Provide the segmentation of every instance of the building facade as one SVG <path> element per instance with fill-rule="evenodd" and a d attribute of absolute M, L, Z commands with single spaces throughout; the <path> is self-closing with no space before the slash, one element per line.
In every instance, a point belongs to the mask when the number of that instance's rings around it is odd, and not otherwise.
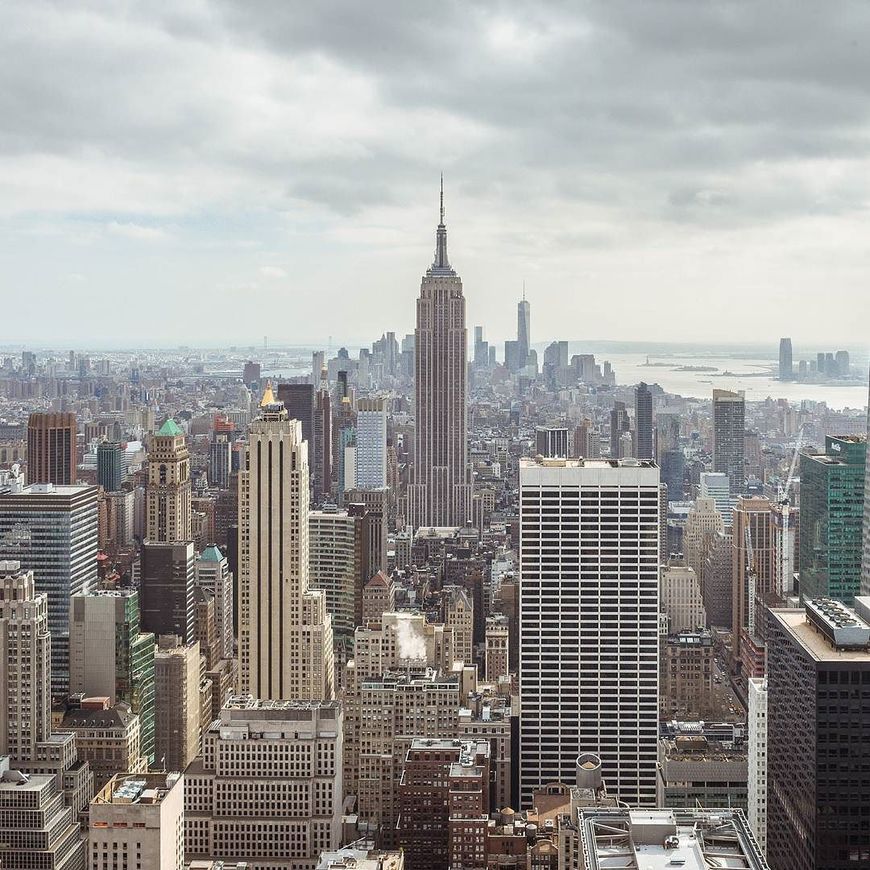
<path fill-rule="evenodd" d="M 88 870 L 132 870 L 137 867 L 150 870 L 185 870 L 184 804 L 183 779 L 181 773 L 119 773 L 103 787 L 89 804 Z"/>
<path fill-rule="evenodd" d="M 441 186 L 441 219 L 437 229 L 434 262 L 423 277 L 417 305 L 415 339 L 415 446 L 413 483 L 408 492 L 411 523 L 416 528 L 427 526 L 462 526 L 471 516 L 471 486 L 467 457 L 467 332 L 465 322 L 465 303 L 461 280 L 449 263 L 447 252 L 447 235 Z"/>
<path fill-rule="evenodd" d="M 870 743 L 867 739 L 867 709 L 870 704 L 870 624 L 856 612 L 831 599 L 815 599 L 800 609 L 772 609 L 768 611 L 767 646 L 767 856 L 772 870 L 806 870 L 860 866 L 870 861 L 870 781 L 864 773 L 870 763 Z"/>
<path fill-rule="evenodd" d="M 89 486 L 58 486 L 51 484 L 35 484 L 24 487 L 13 485 L 9 491 L 0 493 L 0 559 L 18 560 L 24 570 L 32 570 L 36 589 L 47 594 L 49 623 L 52 645 L 52 692 L 57 695 L 66 694 L 69 686 L 69 609 L 71 596 L 88 593 L 96 585 L 98 543 L 97 488 Z"/>
<path fill-rule="evenodd" d="M 334 666 L 332 626 L 323 591 L 309 589 L 309 486 L 308 457 L 299 421 L 291 419 L 268 385 L 261 402 L 260 417 L 251 424 L 244 469 L 239 476 L 239 635 L 240 681 L 242 692 L 261 699 L 329 700 L 334 696 Z"/>
<path fill-rule="evenodd" d="M 185 646 L 175 635 L 159 637 L 154 661 L 156 697 L 155 704 L 155 766 L 168 771 L 183 771 L 199 752 L 203 710 L 200 697 L 201 669 L 199 642 Z"/>
<path fill-rule="evenodd" d="M 800 592 L 803 598 L 831 597 L 849 604 L 860 593 L 863 540 L 864 496 L 867 444 L 864 436 L 826 436 L 824 453 L 802 453 L 800 463 Z"/>
<path fill-rule="evenodd" d="M 148 453 L 148 480 L 146 490 L 146 539 L 152 542 L 171 543 L 192 541 L 191 518 L 191 490 L 190 455 L 184 434 L 175 421 L 169 418 L 151 440 Z"/>
<path fill-rule="evenodd" d="M 387 413 L 384 398 L 364 398 L 357 401 L 356 458 L 355 463 L 356 479 L 355 486 L 360 489 L 382 489 L 387 487 Z"/>
<path fill-rule="evenodd" d="M 655 802 L 658 723 L 659 613 L 658 565 L 659 551 L 659 471 L 652 462 L 634 460 L 521 460 L 520 469 L 520 595 L 520 801 L 527 806 L 533 790 L 546 783 L 571 781 L 577 756 L 585 750 L 599 754 L 607 780 L 620 798 L 633 805 L 649 805 Z"/>
<path fill-rule="evenodd" d="M 77 455 L 76 444 L 77 427 L 75 413 L 42 413 L 36 412 L 29 415 L 27 429 L 27 478 L 30 484 L 52 484 L 60 486 L 74 485 L 77 479 L 76 468 Z"/>
<path fill-rule="evenodd" d="M 767 700 L 768 688 L 766 678 L 749 678 L 747 690 L 747 729 L 748 749 L 747 814 L 749 823 L 761 847 L 762 851 L 766 853 L 767 845 L 767 774 L 768 762 L 767 739 Z"/>
<path fill-rule="evenodd" d="M 195 575 L 195 549 L 192 541 L 182 542 L 161 542 L 145 541 L 141 549 L 140 594 L 141 624 L 144 631 L 159 635 L 177 635 L 187 643 L 193 642 L 195 635 L 195 616 L 194 597 Z"/>
<path fill-rule="evenodd" d="M 247 860 L 249 870 L 313 870 L 321 852 L 340 846 L 342 813 L 342 714 L 339 702 L 264 701 L 240 696 L 226 703 L 220 718 L 204 734 L 202 754 L 189 767 L 185 775 L 185 821 L 188 859 Z"/>
<path fill-rule="evenodd" d="M 23 571 L 17 561 L 0 561 L 0 757 L 8 756 L 15 760 L 29 760 L 34 756 L 38 742 L 47 740 L 50 734 L 51 710 L 50 675 L 51 647 L 46 593 L 36 593 L 32 571 Z"/>
<path fill-rule="evenodd" d="M 745 480 L 744 454 L 745 420 L 745 398 L 743 392 L 735 392 L 719 389 L 713 389 L 713 400 L 714 454 L 713 470 L 717 473 L 723 473 L 728 476 L 730 492 L 735 495 L 743 493 Z"/>
<path fill-rule="evenodd" d="M 652 394 L 647 384 L 641 382 L 635 390 L 635 456 L 639 459 L 654 459 L 653 419 L 653 409 Z"/>
<path fill-rule="evenodd" d="M 155 675 L 154 669 L 155 635 L 140 631 L 138 593 L 134 590 L 100 590 L 72 598 L 70 610 L 70 693 L 93 697 L 107 697 L 110 705 L 124 701 L 138 717 L 141 752 L 151 764 L 154 760 Z"/>

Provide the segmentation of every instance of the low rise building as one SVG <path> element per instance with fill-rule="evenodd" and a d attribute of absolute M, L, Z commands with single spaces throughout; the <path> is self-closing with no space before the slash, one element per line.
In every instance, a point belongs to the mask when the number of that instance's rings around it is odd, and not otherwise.
<path fill-rule="evenodd" d="M 675 717 L 686 720 L 706 719 L 714 715 L 713 679 L 715 666 L 714 637 L 708 629 L 667 636 L 662 639 L 660 662 L 660 712 L 663 718 Z"/>
<path fill-rule="evenodd" d="M 659 744 L 658 788 L 657 805 L 663 808 L 693 808 L 699 805 L 710 808 L 725 807 L 747 810 L 748 767 L 747 748 L 745 742 L 739 746 L 728 745 L 701 735 L 693 736 L 684 735 L 675 737 L 661 737 Z"/>
<path fill-rule="evenodd" d="M 75 734 L 79 761 L 86 761 L 93 773 L 95 790 L 100 791 L 107 782 L 120 772 L 138 774 L 148 771 L 148 762 L 141 750 L 140 719 L 124 701 L 110 706 L 107 698 L 85 698 L 73 707 L 69 707 L 62 720 L 61 729 Z"/>

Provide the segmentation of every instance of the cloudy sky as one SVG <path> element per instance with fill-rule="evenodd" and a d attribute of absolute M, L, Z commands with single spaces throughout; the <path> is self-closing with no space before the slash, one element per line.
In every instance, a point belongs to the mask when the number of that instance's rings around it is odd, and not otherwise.
<path fill-rule="evenodd" d="M 0 7 L 0 292 L 6 327 L 0 344 L 18 341 L 116 345 L 269 343 L 369 342 L 385 329 L 411 330 L 420 276 L 432 259 L 439 173 L 444 171 L 451 260 L 465 281 L 469 325 L 484 323 L 489 337 L 501 341 L 515 328 L 515 304 L 526 281 L 534 338 L 774 342 L 784 333 L 806 342 L 870 345 L 870 3 L 480 2 L 197 0 L 158 2 L 6 0 Z"/>

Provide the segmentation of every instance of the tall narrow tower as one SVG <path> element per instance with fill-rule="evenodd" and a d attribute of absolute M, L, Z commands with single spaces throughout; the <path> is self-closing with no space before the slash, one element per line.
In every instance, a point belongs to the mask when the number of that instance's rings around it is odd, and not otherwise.
<path fill-rule="evenodd" d="M 11 560 L 0 561 L 0 724 L 0 754 L 21 761 L 32 761 L 35 757 L 37 743 L 49 740 L 51 719 L 50 671 L 51 665 L 51 643 L 48 621 L 48 600 L 45 592 L 36 593 L 33 570 L 22 570 L 19 562 Z"/>
<path fill-rule="evenodd" d="M 150 542 L 173 543 L 192 540 L 191 525 L 191 491 L 190 456 L 184 433 L 170 417 L 153 438 L 148 455 L 148 482 L 146 496 L 146 537 Z"/>
<path fill-rule="evenodd" d="M 467 335 L 465 321 L 465 303 L 461 280 L 448 261 L 442 176 L 440 222 L 437 228 L 434 262 L 423 277 L 417 305 L 415 340 L 415 409 L 416 417 L 414 482 L 409 488 L 409 512 L 413 526 L 462 526 L 471 515 L 471 486 L 467 463 L 467 392 L 466 375 Z"/>
<path fill-rule="evenodd" d="M 728 474 L 730 491 L 733 496 L 744 492 L 745 477 L 745 399 L 743 391 L 736 392 L 720 389 L 713 389 L 714 456 L 714 472 Z"/>
<path fill-rule="evenodd" d="M 324 592 L 309 590 L 309 485 L 308 452 L 299 420 L 290 420 L 282 402 L 276 400 L 269 385 L 262 398 L 259 418 L 251 424 L 244 470 L 239 474 L 239 605 L 240 679 L 242 693 L 268 700 L 332 700 L 334 689 L 334 668 L 331 618 L 326 609 Z"/>
<path fill-rule="evenodd" d="M 517 347 L 518 364 L 519 368 L 524 368 L 528 363 L 529 352 L 531 348 L 530 337 L 530 305 L 525 296 L 525 287 L 524 287 L 522 300 L 518 304 Z"/>

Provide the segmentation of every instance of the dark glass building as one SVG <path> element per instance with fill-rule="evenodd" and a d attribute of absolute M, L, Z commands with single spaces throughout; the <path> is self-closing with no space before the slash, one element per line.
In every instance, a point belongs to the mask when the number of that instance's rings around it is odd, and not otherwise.
<path fill-rule="evenodd" d="M 107 492 L 115 492 L 119 490 L 126 476 L 124 461 L 124 453 L 121 444 L 110 442 L 101 442 L 97 448 L 97 466 L 98 484 Z"/>
<path fill-rule="evenodd" d="M 849 604 L 860 591 L 861 577 L 866 451 L 865 436 L 826 436 L 824 453 L 800 455 L 800 498 L 801 520 L 800 547 L 800 591 L 803 599 L 826 595 Z"/>
<path fill-rule="evenodd" d="M 652 394 L 646 383 L 641 382 L 636 389 L 635 394 L 635 454 L 637 459 L 653 459 L 653 423 Z"/>
<path fill-rule="evenodd" d="M 767 856 L 772 870 L 839 870 L 870 866 L 870 625 L 855 612 L 833 599 L 817 599 L 801 609 L 768 609 L 767 664 L 768 695 L 767 742 L 768 765 Z M 865 609 L 870 600 L 857 598 L 858 610 Z"/>
<path fill-rule="evenodd" d="M 167 543 L 146 541 L 142 546 L 140 584 L 141 630 L 156 635 L 178 635 L 186 645 L 195 641 L 195 611 L 194 598 L 195 570 L 194 547 L 192 542 Z"/>

